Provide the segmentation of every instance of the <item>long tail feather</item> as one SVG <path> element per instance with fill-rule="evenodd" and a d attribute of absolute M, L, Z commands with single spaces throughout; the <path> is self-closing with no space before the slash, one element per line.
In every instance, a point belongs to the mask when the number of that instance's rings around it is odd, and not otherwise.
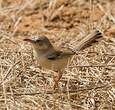
<path fill-rule="evenodd" d="M 98 31 L 93 31 L 93 32 L 85 37 L 78 43 L 76 47 L 76 51 L 79 51 L 84 49 L 88 47 L 97 42 L 99 42 L 97 40 L 102 37 L 102 33 Z"/>

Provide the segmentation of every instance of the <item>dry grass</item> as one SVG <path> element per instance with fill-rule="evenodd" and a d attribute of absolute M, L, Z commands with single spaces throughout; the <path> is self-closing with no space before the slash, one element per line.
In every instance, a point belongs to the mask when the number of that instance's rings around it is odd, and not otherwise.
<path fill-rule="evenodd" d="M 46 0 L 15 0 L 13 3 L 12 0 L 0 0 L 0 5 L 0 57 L 0 110 L 114 110 L 115 108 L 115 43 L 110 41 L 109 36 L 105 36 L 105 32 L 115 23 L 114 15 L 115 16 L 114 8 L 115 2 L 114 0 L 77 0 L 50 0 L 49 2 Z M 45 35 L 49 37 L 54 45 L 58 47 L 65 48 L 69 48 L 75 51 L 75 47 L 78 42 L 78 40 L 87 35 L 90 32 L 94 29 L 98 29 L 102 31 L 104 37 L 102 41 L 92 47 L 88 48 L 74 56 L 71 61 L 67 68 L 65 68 L 65 72 L 60 82 L 59 87 L 59 93 L 54 93 L 52 90 L 52 83 L 53 85 L 52 75 L 53 71 L 40 69 L 38 64 L 33 58 L 31 45 L 24 43 L 22 39 L 26 37 L 31 37 L 39 35 Z"/>

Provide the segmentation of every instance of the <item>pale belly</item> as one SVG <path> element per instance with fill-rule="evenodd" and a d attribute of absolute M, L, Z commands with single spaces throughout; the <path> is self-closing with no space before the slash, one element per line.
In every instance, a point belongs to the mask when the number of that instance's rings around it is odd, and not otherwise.
<path fill-rule="evenodd" d="M 43 58 L 38 58 L 38 61 L 40 65 L 41 66 L 45 68 L 57 71 L 63 70 L 67 65 L 69 60 L 69 58 L 60 59 L 54 60 L 50 60 Z"/>
<path fill-rule="evenodd" d="M 38 56 L 35 52 L 34 55 L 38 61 L 38 62 L 40 65 L 41 66 L 44 68 L 56 71 L 61 71 L 65 69 L 67 65 L 69 60 L 70 60 L 70 57 L 66 57 L 61 59 L 51 60 L 48 59 L 43 56 Z"/>

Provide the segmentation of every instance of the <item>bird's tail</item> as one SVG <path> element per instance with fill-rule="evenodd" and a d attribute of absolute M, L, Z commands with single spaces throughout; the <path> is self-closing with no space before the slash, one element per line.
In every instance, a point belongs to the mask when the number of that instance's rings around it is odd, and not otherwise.
<path fill-rule="evenodd" d="M 76 46 L 76 51 L 79 51 L 84 49 L 88 47 L 97 42 L 98 42 L 98 39 L 102 37 L 102 33 L 98 31 L 93 31 L 93 32 L 85 37 L 80 41 L 79 42 Z"/>

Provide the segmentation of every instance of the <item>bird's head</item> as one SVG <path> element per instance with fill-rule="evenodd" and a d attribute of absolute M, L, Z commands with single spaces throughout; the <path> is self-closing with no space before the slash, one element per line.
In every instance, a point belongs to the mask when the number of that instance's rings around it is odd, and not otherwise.
<path fill-rule="evenodd" d="M 40 51 L 44 51 L 49 49 L 52 48 L 53 48 L 53 47 L 48 38 L 44 36 L 34 39 L 27 39 L 29 38 L 23 40 L 29 42 L 33 45 L 34 48 Z"/>

